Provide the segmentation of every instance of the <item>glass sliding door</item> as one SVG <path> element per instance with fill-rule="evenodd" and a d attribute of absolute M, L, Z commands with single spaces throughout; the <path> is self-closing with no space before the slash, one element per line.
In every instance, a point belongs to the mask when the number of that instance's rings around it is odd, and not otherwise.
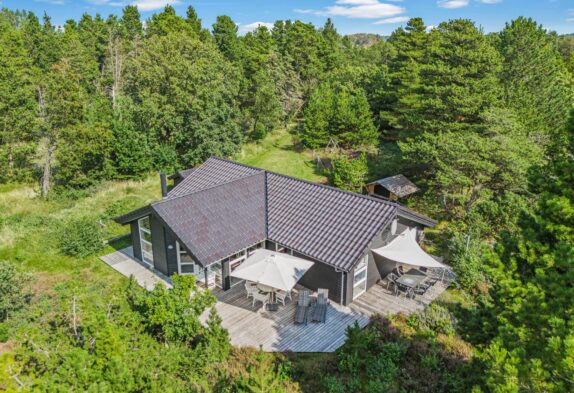
<path fill-rule="evenodd" d="M 152 243 L 151 228 L 149 216 L 147 216 L 138 220 L 138 226 L 139 230 L 140 242 L 142 254 L 142 261 L 151 266 L 153 266 L 153 254 Z"/>
<path fill-rule="evenodd" d="M 365 292 L 367 287 L 367 278 L 368 258 L 368 254 L 359 262 L 355 268 L 354 272 L 353 289 L 353 300 L 359 296 Z"/>

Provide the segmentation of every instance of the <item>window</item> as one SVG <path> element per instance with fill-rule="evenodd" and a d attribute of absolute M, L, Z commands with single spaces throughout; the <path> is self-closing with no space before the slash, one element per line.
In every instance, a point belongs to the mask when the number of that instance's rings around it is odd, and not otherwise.
<path fill-rule="evenodd" d="M 221 288 L 223 287 L 222 278 L 222 266 L 221 262 L 216 262 L 209 266 L 208 271 L 209 269 L 209 275 L 214 278 L 214 282 L 215 286 Z"/>
<path fill-rule="evenodd" d="M 140 240 L 142 255 L 142 261 L 150 265 L 153 265 L 153 254 L 152 241 L 150 219 L 148 215 L 146 217 L 139 219 L 138 222 Z"/>
<path fill-rule="evenodd" d="M 366 291 L 367 283 L 368 256 L 366 254 L 356 266 L 354 271 L 353 290 L 353 299 L 355 299 Z"/>
<path fill-rule="evenodd" d="M 206 285 L 205 280 L 205 271 L 203 267 L 196 263 L 184 248 L 180 246 L 179 242 L 176 242 L 176 246 L 178 267 L 178 274 L 188 274 L 196 276 L 196 282 L 201 284 Z"/>
<path fill-rule="evenodd" d="M 259 249 L 263 248 L 265 243 L 263 242 L 262 242 L 248 248 L 247 251 L 247 256 L 249 256 L 253 254 L 257 249 Z"/>

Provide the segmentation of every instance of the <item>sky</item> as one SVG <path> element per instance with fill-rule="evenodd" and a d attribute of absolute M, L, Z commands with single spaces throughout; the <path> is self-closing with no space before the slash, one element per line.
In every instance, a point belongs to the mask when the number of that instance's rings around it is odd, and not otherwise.
<path fill-rule="evenodd" d="M 155 12 L 159 12 L 167 4 L 173 5 L 179 14 L 185 15 L 185 11 L 190 4 L 195 8 L 205 27 L 210 28 L 218 15 L 228 15 L 238 24 L 240 33 L 248 32 L 261 24 L 270 26 L 277 19 L 298 19 L 321 26 L 328 17 L 332 18 L 339 32 L 343 34 L 362 33 L 374 33 L 387 35 L 407 21 L 409 17 L 422 17 L 428 26 L 434 26 L 443 21 L 455 18 L 465 18 L 472 19 L 487 32 L 498 31 L 504 27 L 505 22 L 520 16 L 532 17 L 546 28 L 561 33 L 574 33 L 574 0 L 191 0 L 12 0 L 0 0 L 0 6 L 12 9 L 23 9 L 31 11 L 40 16 L 46 12 L 55 24 L 62 25 L 67 19 L 78 19 L 83 13 L 107 15 L 112 14 L 121 15 L 122 8 L 128 4 L 136 4 L 145 20 Z"/>

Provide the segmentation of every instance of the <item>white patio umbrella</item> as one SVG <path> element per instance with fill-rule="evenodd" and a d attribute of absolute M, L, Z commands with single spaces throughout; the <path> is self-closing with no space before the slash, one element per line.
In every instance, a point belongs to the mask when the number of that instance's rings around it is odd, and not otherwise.
<path fill-rule="evenodd" d="M 250 256 L 238 267 L 231 273 L 231 276 L 260 284 L 284 291 L 290 291 L 306 272 L 314 263 L 310 261 L 279 252 L 262 249 L 258 249 Z"/>

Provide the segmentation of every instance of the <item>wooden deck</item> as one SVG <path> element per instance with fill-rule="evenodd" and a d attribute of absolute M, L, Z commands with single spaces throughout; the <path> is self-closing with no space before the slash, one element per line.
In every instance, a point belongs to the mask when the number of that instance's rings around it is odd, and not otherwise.
<path fill-rule="evenodd" d="M 378 284 L 374 285 L 366 292 L 351 303 L 350 308 L 356 311 L 364 314 L 370 317 L 375 314 L 388 315 L 393 315 L 401 312 L 408 315 L 414 312 L 421 311 L 427 306 L 443 292 L 448 288 L 448 282 L 439 281 L 422 296 L 418 296 L 414 299 L 407 298 L 404 296 L 397 296 L 391 291 L 387 290 L 385 286 Z"/>
<path fill-rule="evenodd" d="M 240 284 L 227 291 L 216 289 L 212 291 L 219 300 L 215 307 L 222 319 L 222 324 L 229 332 L 232 344 L 236 346 L 261 348 L 265 351 L 272 352 L 332 352 L 342 345 L 346 339 L 346 327 L 357 321 L 361 327 L 366 326 L 370 318 L 366 315 L 330 301 L 328 308 L 326 323 L 314 323 L 310 322 L 306 325 L 294 325 L 294 318 L 297 295 L 294 290 L 292 301 L 287 301 L 285 306 L 280 305 L 278 311 L 270 312 L 263 309 L 259 302 L 253 308 L 251 299 L 247 299 L 244 285 Z"/>
<path fill-rule="evenodd" d="M 295 325 L 294 320 L 297 292 L 303 287 L 297 286 L 293 293 L 293 301 L 287 300 L 286 306 L 280 305 L 278 311 L 270 312 L 263 309 L 260 303 L 252 307 L 252 299 L 247 299 L 244 285 L 240 284 L 227 291 L 216 288 L 211 290 L 217 298 L 216 310 L 222 319 L 222 324 L 229 332 L 232 344 L 236 346 L 260 348 L 268 352 L 333 352 L 346 341 L 346 328 L 356 322 L 362 327 L 367 325 L 371 316 L 375 314 L 387 315 L 401 312 L 407 315 L 422 310 L 442 293 L 447 288 L 448 283 L 438 282 L 423 297 L 419 296 L 415 299 L 408 299 L 403 296 L 397 297 L 381 285 L 375 285 L 357 299 L 348 308 L 331 301 L 328 306 L 326 323 L 314 323 L 310 322 L 306 325 Z M 138 261 L 134 258 L 131 247 L 100 257 L 104 262 L 123 275 L 128 277 L 132 274 L 141 286 L 151 290 L 159 281 L 171 288 L 171 280 L 160 273 Z M 207 311 L 202 316 L 202 321 L 207 318 Z"/>

